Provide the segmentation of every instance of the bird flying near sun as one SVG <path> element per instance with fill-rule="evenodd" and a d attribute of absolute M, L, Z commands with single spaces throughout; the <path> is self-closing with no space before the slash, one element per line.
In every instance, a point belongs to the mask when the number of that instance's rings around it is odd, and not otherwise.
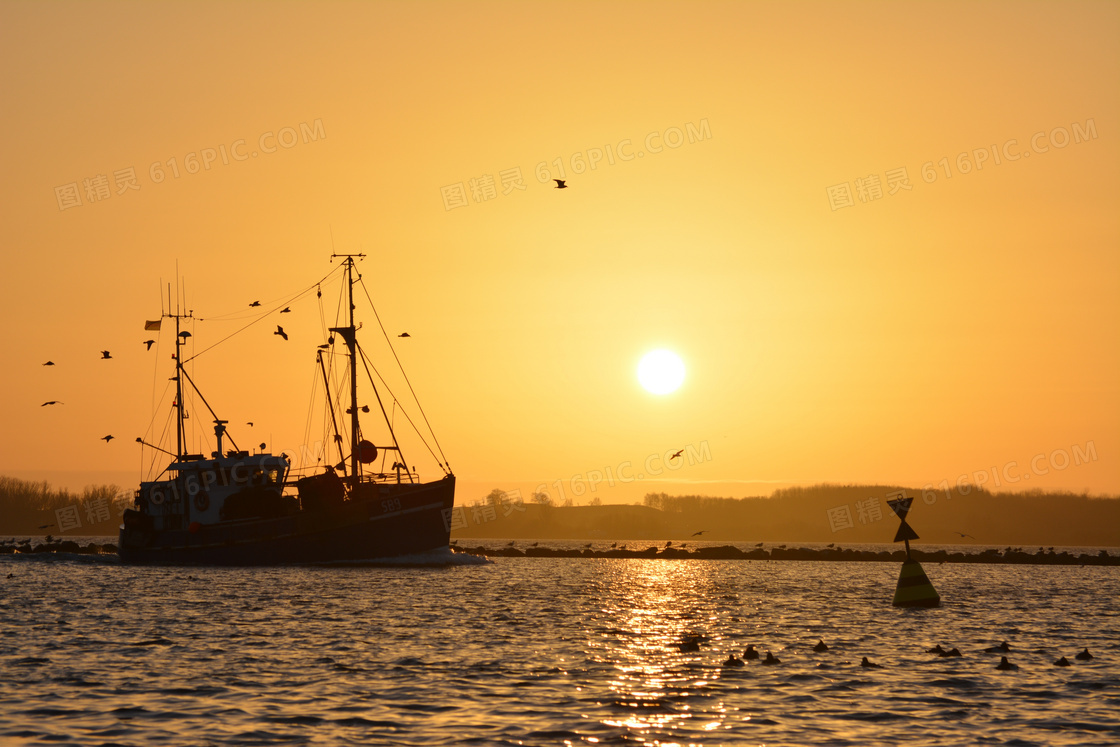
<path fill-rule="evenodd" d="M 679 388 L 685 377 L 685 367 L 681 358 L 671 351 L 660 349 L 647 353 L 638 364 L 637 375 L 641 386 L 653 394 L 662 395 L 670 393 Z"/>

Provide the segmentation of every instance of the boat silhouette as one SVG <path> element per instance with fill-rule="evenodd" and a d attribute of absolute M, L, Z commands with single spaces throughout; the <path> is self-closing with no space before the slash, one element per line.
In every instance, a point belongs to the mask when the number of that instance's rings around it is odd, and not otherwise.
<path fill-rule="evenodd" d="M 188 375 L 182 352 L 188 336 L 179 327 L 191 312 L 162 314 L 175 321 L 175 452 L 136 440 L 171 458 L 155 480 L 141 481 L 133 506 L 124 512 L 117 549 L 122 562 L 215 565 L 249 565 L 354 561 L 418 554 L 448 547 L 456 479 L 445 459 L 436 458 L 445 475 L 435 481 L 421 482 L 415 471 L 408 468 L 389 417 L 385 418 L 391 443 L 379 447 L 363 437 L 358 415 L 371 409 L 358 406 L 358 362 L 370 370 L 358 341 L 353 287 L 362 280 L 354 268 L 360 255 L 331 255 L 343 259 L 344 293 L 349 305 L 348 325 L 331 328 L 330 344 L 316 348 L 317 364 L 331 396 L 324 354 L 338 336 L 345 343 L 349 384 L 342 400 L 328 407 L 339 463 L 305 475 L 294 475 L 288 456 L 261 451 L 252 454 L 237 447 L 226 428 L 228 421 L 219 418 Z M 213 417 L 216 447 L 210 455 L 186 453 L 184 390 L 190 386 Z M 392 467 L 384 468 L 387 455 L 394 455 Z M 372 466 L 381 455 L 381 472 Z M 371 376 L 370 387 L 382 403 Z M 348 417 L 348 429 L 338 427 Z M 233 447 L 223 451 L 226 439 Z"/>

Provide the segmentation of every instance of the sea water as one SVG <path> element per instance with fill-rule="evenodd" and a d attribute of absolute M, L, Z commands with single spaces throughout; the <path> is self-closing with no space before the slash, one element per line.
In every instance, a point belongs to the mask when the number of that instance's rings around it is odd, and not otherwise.
<path fill-rule="evenodd" d="M 480 558 L 446 552 L 404 564 L 246 568 L 130 567 L 109 556 L 50 554 L 0 556 L 0 672 L 0 744 L 147 745 L 559 745 L 563 744 L 748 745 L 1113 745 L 1120 744 L 1120 567 L 959 564 L 926 565 L 944 603 L 938 610 L 901 610 L 891 606 L 899 564 L 582 558 Z M 780 657 L 780 666 L 723 667 L 729 654 L 742 655 L 747 643 Z M 999 656 L 982 650 L 1006 639 L 1018 671 L 997 671 Z M 924 652 L 935 644 L 961 649 L 964 657 L 945 659 Z M 681 650 L 689 636 L 702 636 L 700 651 Z M 1073 656 L 1087 646 L 1095 659 L 1077 662 Z M 819 638 L 831 648 L 825 653 L 812 652 Z M 858 666 L 865 655 L 882 669 Z M 1063 654 L 1074 666 L 1052 665 Z"/>

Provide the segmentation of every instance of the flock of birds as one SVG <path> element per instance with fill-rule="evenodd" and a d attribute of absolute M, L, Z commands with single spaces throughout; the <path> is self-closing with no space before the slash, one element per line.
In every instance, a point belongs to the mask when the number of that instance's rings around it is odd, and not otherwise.
<path fill-rule="evenodd" d="M 277 325 L 276 331 L 272 333 L 281 337 L 285 341 L 290 338 L 281 325 Z M 42 403 L 41 407 L 64 405 L 63 401 L 51 400 Z M 109 350 L 102 350 L 100 360 L 113 360 L 113 356 Z M 146 345 L 146 350 L 150 351 L 156 340 L 149 339 L 140 343 Z M 108 434 L 99 438 L 108 444 L 115 436 Z M 58 365 L 52 360 L 48 360 L 41 366 L 52 367 Z M 254 301 L 249 304 L 249 308 L 261 307 L 261 301 Z M 410 338 L 411 336 L 407 331 L 396 336 L 403 338 Z M 286 307 L 278 313 L 291 313 L 290 307 Z M 181 332 L 181 337 L 191 337 L 190 332 Z M 367 413 L 369 408 L 363 408 Z M 251 422 L 246 424 L 252 426 Z"/>
<path fill-rule="evenodd" d="M 113 358 L 110 350 L 103 350 L 99 352 L 101 356 L 98 360 L 112 360 Z M 52 400 L 41 403 L 41 407 L 60 405 L 64 405 L 64 402 L 56 400 Z M 108 443 L 116 437 L 110 434 L 99 438 L 108 444 Z M 157 341 L 151 339 L 142 342 L 146 345 L 146 349 L 150 350 L 152 345 Z M 56 365 L 51 359 L 42 364 L 42 366 L 52 367 Z"/>
<path fill-rule="evenodd" d="M 761 658 L 759 653 L 752 645 L 748 645 L 741 659 L 733 653 L 723 663 L 723 667 L 742 667 L 750 660 L 760 660 L 760 664 L 771 666 L 781 664 L 781 660 L 767 650 L 765 658 Z M 1001 654 L 1001 659 L 994 669 L 1002 671 L 1014 671 L 1019 669 L 1018 665 L 1010 662 L 1006 655 L 1012 651 L 1007 642 L 1003 640 L 1002 644 L 984 649 L 985 654 Z M 684 637 L 677 647 L 681 652 L 699 652 L 701 644 L 706 643 L 709 639 L 703 635 L 691 634 Z M 939 643 L 925 652 L 929 654 L 935 654 L 943 658 L 964 656 L 956 646 L 947 651 Z M 860 662 L 860 667 L 882 669 L 883 665 L 872 662 L 865 655 Z M 821 638 L 811 649 L 816 653 L 825 653 L 830 649 Z M 1094 658 L 1086 646 L 1083 651 L 1075 655 L 1075 660 L 1088 661 Z M 1067 667 L 1072 664 L 1063 656 L 1053 662 L 1055 666 Z M 821 662 L 816 667 L 823 668 L 828 666 Z"/>

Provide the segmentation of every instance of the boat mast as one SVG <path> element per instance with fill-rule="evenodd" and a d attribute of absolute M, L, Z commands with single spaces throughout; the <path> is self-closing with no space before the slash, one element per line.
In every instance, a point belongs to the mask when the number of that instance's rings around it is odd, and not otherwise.
<path fill-rule="evenodd" d="M 181 359 L 181 347 L 184 339 L 180 335 L 180 316 L 176 313 L 174 316 L 176 327 L 175 347 L 176 373 L 175 377 L 176 387 L 177 433 L 176 456 L 180 462 L 183 457 L 183 444 L 185 433 L 182 379 L 183 373 Z"/>
<path fill-rule="evenodd" d="M 182 380 L 184 373 L 182 362 L 182 348 L 185 343 L 185 338 L 190 336 L 190 332 L 181 332 L 180 324 L 182 319 L 192 318 L 192 311 L 182 313 L 177 299 L 174 314 L 171 309 L 171 293 L 170 284 L 168 284 L 168 310 L 166 316 L 175 320 L 175 355 L 176 411 L 176 459 L 181 461 L 184 455 L 184 443 L 186 439 Z"/>
<path fill-rule="evenodd" d="M 350 396 L 351 438 L 350 473 L 353 487 L 357 488 L 360 481 L 359 452 L 360 433 L 358 417 L 357 392 L 357 366 L 356 329 L 354 315 L 355 308 L 353 294 L 355 258 L 364 258 L 364 254 L 336 254 L 331 256 L 345 258 L 347 274 L 347 289 L 349 310 L 347 327 L 337 330 L 342 333 L 348 348 L 350 360 Z"/>

